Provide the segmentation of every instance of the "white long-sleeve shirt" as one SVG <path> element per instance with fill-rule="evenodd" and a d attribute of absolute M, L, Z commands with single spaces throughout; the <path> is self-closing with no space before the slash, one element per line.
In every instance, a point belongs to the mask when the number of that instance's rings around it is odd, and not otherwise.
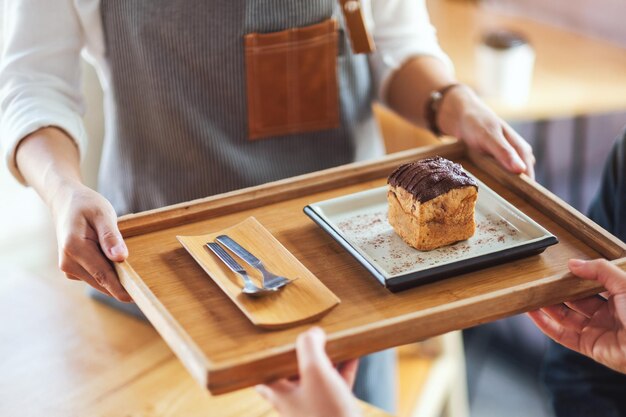
<path fill-rule="evenodd" d="M 87 137 L 82 119 L 84 106 L 81 88 L 80 59 L 81 53 L 96 67 L 105 96 L 109 94 L 110 73 L 107 63 L 99 0 L 4 0 L 3 24 L 4 34 L 4 47 L 0 63 L 0 140 L 7 165 L 17 181 L 24 182 L 15 164 L 15 152 L 21 139 L 42 127 L 55 126 L 65 131 L 75 142 L 82 156 L 86 147 Z M 452 64 L 438 45 L 434 28 L 430 23 L 424 0 L 361 0 L 368 28 L 372 33 L 377 50 L 369 56 L 374 79 L 377 84 L 379 97 L 384 97 L 387 83 L 392 73 L 408 59 L 420 55 L 438 57 L 452 72 Z"/>

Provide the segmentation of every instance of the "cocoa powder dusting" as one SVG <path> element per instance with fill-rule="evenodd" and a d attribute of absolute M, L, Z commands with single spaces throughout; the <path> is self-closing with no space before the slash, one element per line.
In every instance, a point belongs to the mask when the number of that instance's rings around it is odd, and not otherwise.
<path fill-rule="evenodd" d="M 468 240 L 427 252 L 421 252 L 409 246 L 396 234 L 388 222 L 386 209 L 377 211 L 353 215 L 338 222 L 337 226 L 350 242 L 367 255 L 389 274 L 393 276 L 415 271 L 471 256 L 477 256 L 487 251 L 494 250 L 526 238 L 521 233 L 505 220 L 490 214 L 485 216 L 477 214 L 476 219 L 477 223 L 475 235 Z"/>

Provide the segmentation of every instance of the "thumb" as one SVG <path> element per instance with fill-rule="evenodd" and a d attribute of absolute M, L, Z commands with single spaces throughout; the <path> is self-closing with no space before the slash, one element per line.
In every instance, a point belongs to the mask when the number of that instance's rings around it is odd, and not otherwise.
<path fill-rule="evenodd" d="M 105 254 L 111 261 L 120 262 L 124 261 L 128 256 L 128 249 L 117 226 L 116 217 L 104 214 L 99 216 L 95 219 L 94 224 L 100 246 Z"/>
<path fill-rule="evenodd" d="M 300 377 L 304 381 L 319 375 L 330 371 L 334 371 L 332 364 L 325 351 L 326 336 L 323 330 L 318 327 L 313 327 L 312 329 L 298 336 L 296 343 L 296 347 Z"/>
<path fill-rule="evenodd" d="M 568 267 L 573 274 L 583 279 L 596 280 L 600 283 L 612 294 L 626 293 L 626 273 L 616 266 L 605 259 L 598 259 L 590 261 L 586 261 L 577 259 L 571 259 L 568 263 Z"/>

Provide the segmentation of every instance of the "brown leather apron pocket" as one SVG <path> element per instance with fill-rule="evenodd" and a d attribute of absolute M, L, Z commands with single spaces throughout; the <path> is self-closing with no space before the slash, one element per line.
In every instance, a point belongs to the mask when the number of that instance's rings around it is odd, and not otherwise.
<path fill-rule="evenodd" d="M 255 139 L 335 128 L 339 126 L 339 110 L 337 76 L 337 25 L 336 20 L 330 19 L 318 24 L 278 32 L 263 34 L 253 33 L 244 36 L 245 48 L 249 139 Z"/>

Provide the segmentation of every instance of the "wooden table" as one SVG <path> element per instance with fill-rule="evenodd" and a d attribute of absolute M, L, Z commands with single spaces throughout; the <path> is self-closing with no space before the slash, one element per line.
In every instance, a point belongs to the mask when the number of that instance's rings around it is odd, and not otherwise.
<path fill-rule="evenodd" d="M 241 390 L 224 396 L 212 397 L 193 380 L 157 333 L 148 323 L 125 315 L 88 298 L 84 291 L 84 286 L 66 279 L 57 271 L 44 275 L 36 275 L 20 270 L 0 267 L 0 314 L 2 321 L 0 328 L 0 416 L 93 417 L 126 416 L 179 417 L 278 417 L 269 404 L 252 389 Z M 386 413 L 361 403 L 365 417 L 390 417 Z"/>

